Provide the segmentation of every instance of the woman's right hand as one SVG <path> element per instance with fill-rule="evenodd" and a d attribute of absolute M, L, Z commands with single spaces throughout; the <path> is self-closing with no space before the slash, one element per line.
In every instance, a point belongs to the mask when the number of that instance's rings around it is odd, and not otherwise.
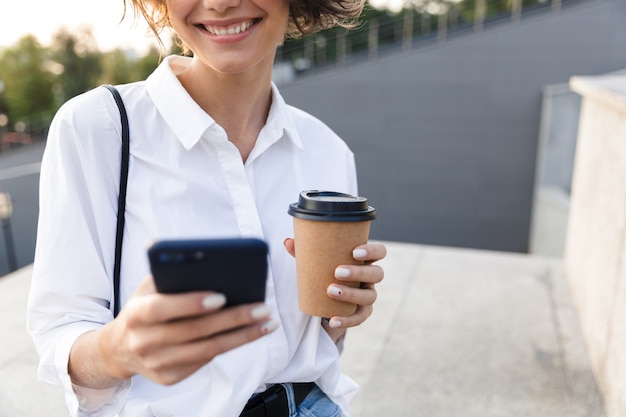
<path fill-rule="evenodd" d="M 263 304 L 250 304 L 223 309 L 226 301 L 224 295 L 207 292 L 197 292 L 171 295 L 161 294 L 156 291 L 152 277 L 146 277 L 115 319 L 87 337 L 99 352 L 101 360 L 97 369 L 84 361 L 97 358 L 83 356 L 86 352 L 81 352 L 81 347 L 88 348 L 89 340 L 80 343 L 82 335 L 72 349 L 69 369 L 73 384 L 90 388 L 104 388 L 100 385 L 112 386 L 114 381 L 126 379 L 138 374 L 160 384 L 171 385 L 184 379 L 220 354 L 261 337 L 277 328 L 279 323 L 270 320 L 271 310 Z M 93 375 L 98 368 L 102 375 Z"/>

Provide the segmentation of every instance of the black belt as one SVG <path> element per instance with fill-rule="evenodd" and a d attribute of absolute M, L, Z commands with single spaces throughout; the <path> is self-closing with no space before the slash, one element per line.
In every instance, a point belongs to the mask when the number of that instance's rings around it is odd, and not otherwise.
<path fill-rule="evenodd" d="M 289 417 L 289 406 L 286 388 L 280 384 L 275 384 L 262 393 L 256 395 L 249 400 L 246 406 L 239 417 Z M 316 384 L 312 383 L 292 383 L 296 405 L 299 405 L 311 391 Z"/>

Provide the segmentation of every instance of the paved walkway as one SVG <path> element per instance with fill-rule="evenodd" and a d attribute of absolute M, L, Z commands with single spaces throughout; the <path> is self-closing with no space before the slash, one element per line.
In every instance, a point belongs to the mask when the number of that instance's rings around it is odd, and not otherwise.
<path fill-rule="evenodd" d="M 343 357 L 344 369 L 363 386 L 353 404 L 353 417 L 605 417 L 601 401 L 592 375 L 576 317 L 559 261 L 516 254 L 393 243 L 389 243 L 389 257 L 382 262 L 386 271 L 386 281 L 380 286 L 376 312 L 366 324 L 350 331 Z M 0 417 L 54 417 L 67 416 L 59 389 L 35 382 L 36 355 L 25 330 L 24 312 L 31 270 L 27 268 L 0 280 L 0 326 L 3 336 L 0 340 Z"/>

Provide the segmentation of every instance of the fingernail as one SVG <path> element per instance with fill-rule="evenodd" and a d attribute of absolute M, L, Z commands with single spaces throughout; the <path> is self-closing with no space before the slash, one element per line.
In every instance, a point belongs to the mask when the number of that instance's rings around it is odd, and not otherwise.
<path fill-rule="evenodd" d="M 261 305 L 251 310 L 251 315 L 253 319 L 259 319 L 270 316 L 272 312 L 272 308 L 266 305 Z"/>
<path fill-rule="evenodd" d="M 343 295 L 343 291 L 339 287 L 334 285 L 330 285 L 327 291 L 329 295 L 338 297 Z"/>
<path fill-rule="evenodd" d="M 348 268 L 338 267 L 335 271 L 335 277 L 340 279 L 341 278 L 346 278 L 350 276 L 350 271 Z"/>
<path fill-rule="evenodd" d="M 329 322 L 329 326 L 332 328 L 337 328 L 342 326 L 342 322 L 340 320 L 332 318 Z"/>
<path fill-rule="evenodd" d="M 202 300 L 202 307 L 208 310 L 218 308 L 223 306 L 226 302 L 226 297 L 222 294 L 218 293 L 214 293 L 207 296 Z"/>
<path fill-rule="evenodd" d="M 261 326 L 261 331 L 263 334 L 267 334 L 277 329 L 280 325 L 280 323 L 276 320 L 272 320 L 265 323 Z"/>
<path fill-rule="evenodd" d="M 353 252 L 353 256 L 355 259 L 359 259 L 363 258 L 367 256 L 367 251 L 364 249 L 354 249 Z"/>

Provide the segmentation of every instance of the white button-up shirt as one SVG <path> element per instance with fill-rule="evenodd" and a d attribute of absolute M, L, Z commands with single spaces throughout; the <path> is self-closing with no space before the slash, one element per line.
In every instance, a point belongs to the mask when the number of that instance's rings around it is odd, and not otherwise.
<path fill-rule="evenodd" d="M 122 416 L 237 417 L 251 395 L 271 383 L 314 381 L 348 415 L 347 404 L 358 386 L 340 371 L 338 350 L 320 324 L 320 319 L 304 315 L 297 308 L 295 262 L 283 247 L 283 239 L 293 236 L 292 219 L 287 213 L 288 205 L 297 200 L 300 190 L 325 189 L 357 194 L 354 156 L 345 143 L 324 124 L 302 111 L 286 105 L 274 85 L 269 117 L 245 163 L 223 129 L 192 100 L 175 75 L 188 64 L 188 58 L 168 57 L 146 81 L 119 87 L 130 119 L 130 166 L 121 274 L 122 306 L 142 279 L 150 273 L 146 249 L 151 242 L 166 238 L 199 238 L 245 236 L 262 237 L 270 247 L 270 264 L 265 298 L 281 325 L 275 332 L 219 356 L 182 382 L 164 387 L 137 375 L 110 392 L 74 392 L 67 370 L 70 348 L 79 336 L 112 320 L 111 303 L 121 144 L 120 114 L 109 91 L 101 87 L 70 100 L 60 109 L 51 127 L 41 170 L 40 214 L 32 289 L 28 309 L 28 325 L 41 359 L 38 372 L 40 380 L 63 386 L 72 416 Z"/>

